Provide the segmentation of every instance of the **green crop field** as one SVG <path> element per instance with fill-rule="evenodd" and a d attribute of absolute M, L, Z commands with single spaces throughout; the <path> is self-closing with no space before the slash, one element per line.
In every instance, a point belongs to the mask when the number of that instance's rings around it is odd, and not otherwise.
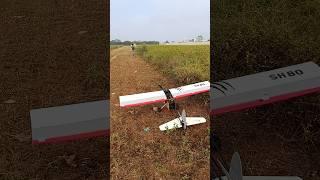
<path fill-rule="evenodd" d="M 137 50 L 138 54 L 144 58 L 147 62 L 152 64 L 165 74 L 174 79 L 178 82 L 188 83 L 192 82 L 209 80 L 210 74 L 210 47 L 205 45 L 174 45 L 170 46 L 164 45 L 146 45 L 144 46 L 138 46 Z"/>

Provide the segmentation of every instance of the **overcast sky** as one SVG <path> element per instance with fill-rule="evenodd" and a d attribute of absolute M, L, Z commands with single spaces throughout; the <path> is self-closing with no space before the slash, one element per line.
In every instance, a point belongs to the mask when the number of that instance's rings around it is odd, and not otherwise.
<path fill-rule="evenodd" d="M 172 41 L 180 41 L 194 38 L 198 35 L 203 35 L 205 39 L 209 39 L 210 35 L 210 0 L 111 0 L 111 7 L 110 5 L 111 17 L 110 27 L 111 33 L 111 40 L 116 39 L 120 39 L 121 41 L 130 40 L 155 40 L 163 42 L 167 40 Z"/>

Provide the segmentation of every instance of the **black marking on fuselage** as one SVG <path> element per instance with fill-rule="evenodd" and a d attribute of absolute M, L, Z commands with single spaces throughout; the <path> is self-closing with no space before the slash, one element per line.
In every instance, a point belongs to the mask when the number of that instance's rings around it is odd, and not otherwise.
<path fill-rule="evenodd" d="M 295 76 L 300 76 L 304 75 L 304 73 L 301 69 L 297 69 L 295 70 L 291 70 L 283 72 L 278 72 L 274 74 L 269 75 L 269 78 L 272 80 L 276 80 L 280 79 L 287 78 Z"/>
<path fill-rule="evenodd" d="M 214 85 L 209 85 L 214 89 L 216 89 L 221 92 L 225 95 L 227 94 L 222 90 Z"/>
<path fill-rule="evenodd" d="M 223 85 L 217 82 L 213 82 L 212 85 L 218 86 L 222 88 L 227 91 L 228 89 Z"/>
<path fill-rule="evenodd" d="M 223 83 L 229 86 L 234 90 L 236 89 L 230 84 L 231 83 L 224 81 L 220 81 Z"/>

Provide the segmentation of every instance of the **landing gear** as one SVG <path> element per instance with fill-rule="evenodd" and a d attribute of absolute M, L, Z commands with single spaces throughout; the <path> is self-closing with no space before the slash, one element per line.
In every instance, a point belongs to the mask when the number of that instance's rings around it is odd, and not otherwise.
<path fill-rule="evenodd" d="M 159 86 L 163 91 L 165 94 L 167 99 L 166 100 L 164 105 L 160 107 L 153 107 L 153 110 L 156 112 L 160 112 L 162 111 L 164 107 L 166 107 L 170 110 L 178 110 L 179 107 L 174 98 L 169 89 L 167 89 L 163 88 L 160 84 Z"/>

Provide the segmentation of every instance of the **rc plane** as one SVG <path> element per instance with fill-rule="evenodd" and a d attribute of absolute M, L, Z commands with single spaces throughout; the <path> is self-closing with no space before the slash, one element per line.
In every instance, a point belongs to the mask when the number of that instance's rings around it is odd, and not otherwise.
<path fill-rule="evenodd" d="M 210 115 L 218 115 L 228 112 L 235 111 L 275 102 L 320 91 L 320 68 L 316 63 L 309 62 L 278 69 L 216 82 L 212 83 L 206 81 L 171 89 L 165 89 L 160 86 L 160 90 L 151 92 L 121 96 L 119 98 L 121 108 L 146 105 L 162 102 L 164 103 L 162 107 L 153 108 L 160 113 L 166 107 L 170 110 L 177 111 L 178 117 L 169 122 L 159 126 L 160 131 L 161 130 L 185 127 L 206 122 L 205 118 L 201 117 L 187 117 L 185 109 L 180 113 L 176 100 L 185 97 L 207 92 L 210 92 Z M 109 134 L 109 100 L 98 101 L 36 109 L 32 109 L 30 112 L 32 131 L 32 141 L 34 144 L 56 142 L 98 136 L 104 136 Z"/>
<path fill-rule="evenodd" d="M 166 123 L 159 126 L 159 129 L 162 131 L 179 128 L 185 129 L 189 126 L 204 123 L 206 122 L 206 119 L 202 117 L 186 117 L 186 112 L 183 108 L 182 113 L 179 112 L 179 107 L 176 101 L 178 99 L 202 93 L 209 92 L 210 88 L 210 83 L 211 82 L 207 81 L 197 83 L 176 88 L 168 89 L 164 88 L 160 86 L 161 90 L 145 93 L 135 94 L 123 96 L 119 96 L 120 107 L 130 107 L 156 103 L 162 102 L 164 104 L 160 107 L 154 107 L 153 109 L 158 112 L 161 112 L 166 106 L 168 110 L 177 111 L 178 117 Z"/>
<path fill-rule="evenodd" d="M 320 68 L 316 63 L 310 62 L 300 64 L 278 69 L 216 82 L 212 83 L 206 81 L 171 89 L 166 89 L 161 87 L 159 91 L 128 95 L 119 97 L 120 105 L 121 108 L 148 105 L 163 102 L 162 107 L 154 107 L 155 111 L 160 112 L 166 107 L 170 110 L 177 112 L 178 117 L 171 121 L 159 126 L 160 131 L 171 129 L 180 128 L 186 129 L 189 126 L 206 122 L 206 119 L 202 117 L 187 117 L 185 109 L 180 113 L 176 100 L 185 97 L 207 92 L 210 92 L 210 114 L 215 116 L 229 112 L 250 108 L 309 94 L 320 92 Z M 59 142 L 67 140 L 73 140 L 85 137 L 104 136 L 109 134 L 109 100 L 98 101 L 47 108 L 34 109 L 30 111 L 32 130 L 32 144 Z M 230 169 L 227 171 L 227 166 L 223 159 L 215 158 L 214 161 L 216 167 L 221 169 L 224 175 L 221 177 L 215 177 L 215 180 L 286 180 L 302 180 L 298 177 L 262 176 L 243 176 L 240 155 L 234 152 L 230 165 Z M 213 144 L 212 150 L 215 154 L 219 154 L 219 148 L 220 142 L 215 134 L 212 140 Z"/>

